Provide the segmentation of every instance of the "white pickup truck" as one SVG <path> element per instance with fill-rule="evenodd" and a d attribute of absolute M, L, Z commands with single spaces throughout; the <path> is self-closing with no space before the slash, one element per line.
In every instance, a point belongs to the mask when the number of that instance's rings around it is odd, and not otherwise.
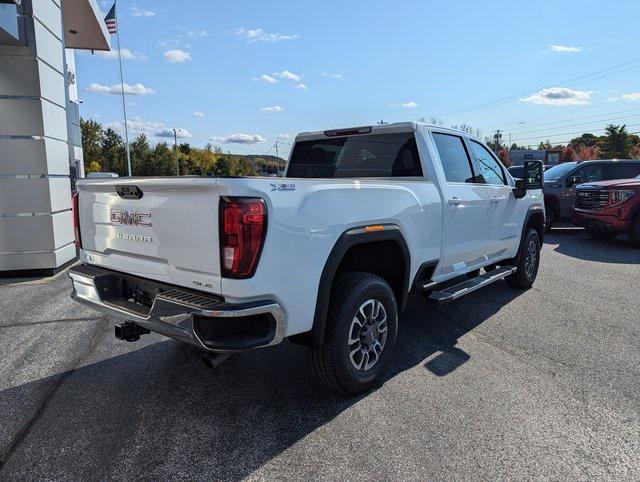
<path fill-rule="evenodd" d="M 226 354 L 278 344 L 285 338 L 307 346 L 310 362 L 320 381 L 337 392 L 356 394 L 370 388 L 392 357 L 398 331 L 398 313 L 402 311 L 411 292 L 421 292 L 430 300 L 443 304 L 501 279 L 518 288 L 529 288 L 536 278 L 544 233 L 543 166 L 539 161 L 527 162 L 524 180 L 514 180 L 493 153 L 479 140 L 463 132 L 415 122 L 304 133 L 297 135 L 284 177 L 181 177 L 96 179 L 80 181 L 74 203 L 77 242 L 82 263 L 71 270 L 73 298 L 124 321 L 116 326 L 116 338 L 132 341 L 151 331 L 200 347 L 209 363 Z"/>

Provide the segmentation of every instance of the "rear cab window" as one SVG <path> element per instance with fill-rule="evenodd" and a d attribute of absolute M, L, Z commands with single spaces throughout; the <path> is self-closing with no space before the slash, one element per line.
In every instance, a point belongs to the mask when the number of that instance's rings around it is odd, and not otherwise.
<path fill-rule="evenodd" d="M 373 134 L 310 140 L 303 140 L 296 142 L 288 166 L 287 177 L 308 178 L 380 178 L 397 177 L 422 178 L 423 173 L 414 133 L 405 133 Z"/>
<path fill-rule="evenodd" d="M 474 183 L 474 177 L 469 157 L 463 139 L 456 135 L 437 132 L 432 132 L 432 136 L 437 150 L 439 154 L 446 181 L 449 183 Z"/>

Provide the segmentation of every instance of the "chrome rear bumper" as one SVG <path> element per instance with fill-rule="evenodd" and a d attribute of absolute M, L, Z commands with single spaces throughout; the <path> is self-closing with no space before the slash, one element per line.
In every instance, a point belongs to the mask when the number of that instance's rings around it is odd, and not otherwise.
<path fill-rule="evenodd" d="M 278 344 L 283 340 L 285 328 L 285 313 L 279 304 L 268 300 L 250 302 L 242 304 L 227 304 L 220 298 L 141 278 L 89 265 L 80 265 L 71 269 L 69 273 L 73 286 L 72 298 L 112 317 L 133 322 L 146 329 L 196 346 L 208 352 L 235 352 Z M 151 306 L 147 307 L 124 299 L 119 292 L 123 279 L 131 284 L 137 280 L 144 285 L 151 286 L 158 292 L 153 295 Z"/>

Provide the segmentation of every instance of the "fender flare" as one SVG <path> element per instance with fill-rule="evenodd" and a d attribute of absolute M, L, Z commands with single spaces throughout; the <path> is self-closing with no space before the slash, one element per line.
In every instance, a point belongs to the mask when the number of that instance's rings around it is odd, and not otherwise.
<path fill-rule="evenodd" d="M 403 253 L 405 275 L 404 275 L 401 298 L 397 300 L 399 313 L 403 310 L 406 304 L 409 290 L 409 282 L 411 261 L 409 249 L 403 234 L 399 226 L 392 224 L 384 224 L 384 230 L 368 232 L 362 227 L 352 228 L 343 232 L 334 245 L 327 259 L 320 278 L 310 342 L 314 345 L 320 347 L 324 340 L 325 331 L 333 282 L 339 266 L 348 250 L 354 246 L 381 241 L 392 241 L 396 243 Z"/>
<path fill-rule="evenodd" d="M 529 207 L 523 224 L 521 237 L 518 249 L 516 256 L 514 260 L 516 264 L 520 259 L 522 252 L 524 248 L 524 239 L 532 216 L 538 214 L 542 215 L 543 219 L 543 224 L 541 232 L 539 232 L 540 242 L 542 246 L 544 239 L 544 213 L 543 206 L 535 204 Z"/>

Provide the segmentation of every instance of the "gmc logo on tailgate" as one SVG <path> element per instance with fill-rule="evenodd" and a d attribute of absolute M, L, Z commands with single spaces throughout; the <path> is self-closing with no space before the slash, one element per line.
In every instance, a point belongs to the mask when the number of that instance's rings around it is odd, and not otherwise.
<path fill-rule="evenodd" d="M 149 227 L 152 226 L 151 217 L 151 213 L 148 211 L 137 211 L 115 210 L 110 210 L 110 222 L 114 224 L 136 226 L 145 226 Z"/>

